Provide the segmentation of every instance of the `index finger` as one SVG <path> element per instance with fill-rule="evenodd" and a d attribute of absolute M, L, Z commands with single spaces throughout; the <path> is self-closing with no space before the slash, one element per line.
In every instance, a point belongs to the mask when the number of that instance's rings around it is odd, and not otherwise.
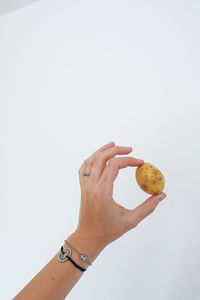
<path fill-rule="evenodd" d="M 125 168 L 129 166 L 134 167 L 138 166 L 144 163 L 144 160 L 135 158 L 133 157 L 116 157 L 112 159 L 111 159 L 105 168 L 103 172 L 100 180 L 106 182 L 111 186 L 116 178 L 119 172 L 119 169 Z"/>
<path fill-rule="evenodd" d="M 97 152 L 101 152 L 112 146 L 115 146 L 115 142 L 112 141 L 107 144 L 99 148 L 95 153 Z"/>

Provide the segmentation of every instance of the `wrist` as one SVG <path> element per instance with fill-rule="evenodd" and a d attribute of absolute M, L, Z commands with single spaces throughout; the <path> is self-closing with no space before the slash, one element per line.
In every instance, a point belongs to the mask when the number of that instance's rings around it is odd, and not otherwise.
<path fill-rule="evenodd" d="M 82 254 L 86 255 L 87 261 L 89 261 L 92 265 L 92 263 L 102 251 L 105 247 L 92 238 L 90 238 L 83 234 L 77 231 L 75 231 L 69 236 L 65 239 L 70 243 L 70 245 L 74 248 L 81 254 Z M 81 266 L 86 268 L 90 266 L 85 261 L 81 260 L 79 254 L 77 253 L 72 249 L 72 260 L 74 257 L 75 262 L 79 264 Z M 65 243 L 64 248 L 71 247 Z"/>

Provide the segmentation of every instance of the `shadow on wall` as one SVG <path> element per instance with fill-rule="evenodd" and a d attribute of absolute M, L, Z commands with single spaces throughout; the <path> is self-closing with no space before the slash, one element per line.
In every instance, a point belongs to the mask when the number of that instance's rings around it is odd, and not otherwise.
<path fill-rule="evenodd" d="M 7 14 L 16 10 L 24 7 L 35 2 L 37 2 L 40 0 L 1 0 L 0 3 L 0 16 Z"/>

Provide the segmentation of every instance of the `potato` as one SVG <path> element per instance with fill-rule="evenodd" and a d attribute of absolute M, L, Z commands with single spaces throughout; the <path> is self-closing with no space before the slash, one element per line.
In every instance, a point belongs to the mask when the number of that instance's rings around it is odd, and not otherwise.
<path fill-rule="evenodd" d="M 160 171 L 153 165 L 147 162 L 144 162 L 143 164 L 137 167 L 136 172 L 136 179 L 137 183 L 143 191 L 149 194 L 153 195 L 162 193 L 165 184 L 165 180 L 164 177 Z"/>

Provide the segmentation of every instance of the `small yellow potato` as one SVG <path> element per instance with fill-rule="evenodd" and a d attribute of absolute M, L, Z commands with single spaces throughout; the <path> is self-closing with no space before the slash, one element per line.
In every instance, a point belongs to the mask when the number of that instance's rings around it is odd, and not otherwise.
<path fill-rule="evenodd" d="M 136 175 L 136 179 L 137 183 L 143 191 L 149 194 L 154 195 L 162 193 L 165 184 L 165 180 L 163 174 L 153 165 L 147 162 L 144 162 L 143 164 L 137 167 L 135 175 Z"/>

